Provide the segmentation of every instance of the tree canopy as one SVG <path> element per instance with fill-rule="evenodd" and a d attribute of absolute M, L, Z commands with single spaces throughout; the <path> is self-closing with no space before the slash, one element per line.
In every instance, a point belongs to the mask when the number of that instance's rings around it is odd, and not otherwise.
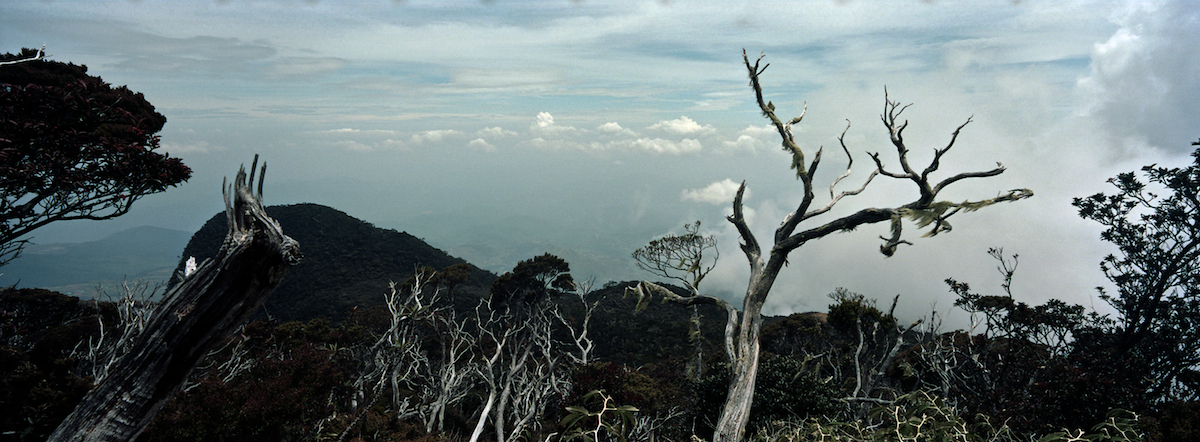
<path fill-rule="evenodd" d="M 534 304 L 557 295 L 574 290 L 575 282 L 570 274 L 569 264 L 564 260 L 551 254 L 547 253 L 528 260 L 524 260 L 517 264 L 511 272 L 507 272 L 494 281 L 491 291 L 493 301 L 505 303 L 515 299 L 520 299 L 527 304 Z"/>
<path fill-rule="evenodd" d="M 123 86 L 113 87 L 96 76 L 88 75 L 86 66 L 34 58 L 37 50 L 26 49 L 20 54 L 0 54 L 0 71 L 0 163 L 0 265 L 18 256 L 26 240 L 20 239 L 34 230 L 54 221 L 83 219 L 100 220 L 113 218 L 127 213 L 135 201 L 145 195 L 161 192 L 190 178 L 191 170 L 178 159 L 155 151 L 159 146 L 159 132 L 167 121 L 142 95 Z"/>
<path fill-rule="evenodd" d="M 1118 291 L 1114 294 L 1101 293 L 1102 297 L 1117 310 L 1119 330 L 1116 345 L 1119 352 L 1144 358 L 1154 372 L 1155 383 L 1151 393 L 1157 396 L 1196 396 L 1200 390 L 1200 382 L 1195 368 L 1200 363 L 1200 222 L 1200 147 L 1192 153 L 1193 163 L 1185 168 L 1161 167 L 1153 164 L 1142 168 L 1143 179 L 1131 171 L 1108 180 L 1118 190 L 1113 195 L 1099 193 L 1072 201 L 1082 217 L 1106 226 L 1100 237 L 1118 247 L 1119 252 L 1105 257 L 1101 263 L 1102 270 Z"/>

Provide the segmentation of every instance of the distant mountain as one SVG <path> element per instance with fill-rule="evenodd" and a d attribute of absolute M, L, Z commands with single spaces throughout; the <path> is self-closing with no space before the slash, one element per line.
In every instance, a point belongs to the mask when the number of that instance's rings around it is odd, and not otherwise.
<path fill-rule="evenodd" d="M 291 268 L 280 285 L 264 304 L 265 313 L 284 321 L 324 317 L 336 322 L 344 319 L 346 312 L 355 307 L 363 308 L 381 305 L 390 280 L 401 284 L 411 276 L 416 268 L 426 266 L 440 269 L 466 261 L 447 254 L 404 232 L 379 228 L 330 207 L 314 204 L 298 204 L 266 207 L 267 213 L 280 223 L 285 234 L 299 242 L 303 258 L 299 264 Z M 224 213 L 218 213 L 205 223 L 188 241 L 176 268 L 182 270 L 184 259 L 195 256 L 198 262 L 216 255 L 226 234 L 226 218 Z M 474 300 L 487 291 L 496 275 L 473 267 L 470 279 L 458 287 L 457 291 L 472 292 Z"/>
<path fill-rule="evenodd" d="M 150 281 L 167 281 L 179 259 L 179 254 L 189 237 L 188 232 L 147 226 L 143 226 L 119 232 L 97 241 L 81 243 L 46 244 L 30 244 L 19 258 L 0 268 L 0 286 L 10 286 L 16 283 L 18 287 L 33 288 L 43 288 L 86 298 L 94 296 L 98 283 L 110 287 L 120 283 L 124 280 L 144 279 Z"/>

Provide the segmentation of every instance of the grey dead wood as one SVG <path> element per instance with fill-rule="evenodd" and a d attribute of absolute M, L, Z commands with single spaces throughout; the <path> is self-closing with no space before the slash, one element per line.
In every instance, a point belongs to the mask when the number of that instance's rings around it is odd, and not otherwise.
<path fill-rule="evenodd" d="M 898 119 L 908 106 L 889 99 L 885 88 L 885 104 L 881 119 L 896 150 L 900 172 L 885 167 L 879 153 L 868 154 L 876 166 L 859 188 L 836 192 L 837 184 L 849 175 L 853 160 L 844 138 L 849 125 L 837 139 L 848 160 L 847 169 L 829 186 L 829 201 L 823 206 L 815 207 L 816 187 L 813 178 L 823 156 L 820 148 L 809 160 L 794 138 L 792 126 L 802 121 L 807 107 L 795 118 L 785 121 L 777 117 L 775 105 L 764 98 L 759 78 L 768 65 L 762 63 L 762 55 L 752 63 L 744 50 L 743 59 L 759 109 L 780 135 L 784 151 L 791 155 L 791 166 L 802 186 L 803 195 L 798 207 L 784 218 L 765 249 L 751 231 L 743 213 L 743 200 L 747 184 L 743 181 L 735 194 L 731 214 L 725 218 L 735 226 L 741 240 L 740 246 L 750 266 L 750 275 L 740 315 L 730 303 L 719 298 L 694 293 L 688 296 L 678 295 L 645 280 L 632 290 L 642 302 L 650 298 L 661 298 L 683 305 L 706 303 L 724 306 L 729 313 L 726 331 L 726 352 L 730 360 L 731 378 L 725 403 L 714 429 L 713 442 L 739 442 L 743 440 L 752 404 L 760 356 L 760 334 L 763 323 L 761 312 L 779 272 L 787 265 L 789 254 L 808 242 L 839 232 L 851 231 L 861 226 L 890 221 L 891 237 L 883 237 L 879 252 L 890 257 L 903 245 L 912 245 L 902 238 L 902 220 L 907 219 L 921 228 L 931 227 L 925 237 L 951 231 L 948 218 L 960 213 L 975 211 L 998 203 L 1015 201 L 1031 197 L 1034 193 L 1027 189 L 1015 189 L 1001 193 L 994 198 L 956 203 L 937 199 L 944 188 L 962 180 L 998 176 L 1006 170 L 1001 164 L 990 170 L 959 173 L 937 182 L 930 175 L 939 170 L 941 157 L 953 147 L 961 130 L 971 121 L 970 117 L 955 129 L 945 147 L 935 148 L 929 165 L 922 170 L 914 169 L 908 161 L 909 148 L 902 136 L 909 122 Z M 878 176 L 914 183 L 919 194 L 916 199 L 906 204 L 889 207 L 868 207 L 813 225 L 845 197 L 856 196 Z"/>
<path fill-rule="evenodd" d="M 284 234 L 279 224 L 267 215 L 262 205 L 262 181 L 266 168 L 265 162 L 260 172 L 257 191 L 253 190 L 257 160 L 256 155 L 248 180 L 244 167 L 239 169 L 232 186 L 222 183 L 229 229 L 218 255 L 208 260 L 164 295 L 164 300 L 131 350 L 116 363 L 111 374 L 91 391 L 50 437 L 48 441 L 128 441 L 136 439 L 171 396 L 180 389 L 200 359 L 248 319 L 282 280 L 289 267 L 299 262 L 301 255 L 298 243 Z"/>

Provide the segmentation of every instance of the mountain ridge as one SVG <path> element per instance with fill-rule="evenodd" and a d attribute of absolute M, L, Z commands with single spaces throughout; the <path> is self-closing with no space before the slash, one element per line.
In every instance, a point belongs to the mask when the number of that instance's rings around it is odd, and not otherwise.
<path fill-rule="evenodd" d="M 191 233 L 184 231 L 151 226 L 140 226 L 114 233 L 99 240 L 75 243 L 30 244 L 18 258 L 0 269 L 0 286 L 37 287 L 85 298 L 95 297 L 98 285 L 113 286 L 127 280 L 141 279 L 163 281 L 169 277 Z"/>
<path fill-rule="evenodd" d="M 321 317 L 338 322 L 353 308 L 381 305 L 390 280 L 401 284 L 420 267 L 440 269 L 457 264 L 467 264 L 471 266 L 470 278 L 457 290 L 473 292 L 480 296 L 487 291 L 496 275 L 481 269 L 462 259 L 454 257 L 405 232 L 380 228 L 331 207 L 310 203 L 266 207 L 267 214 L 280 223 L 285 234 L 298 241 L 303 255 L 301 262 L 291 268 L 279 286 L 264 304 L 261 314 L 283 320 L 306 320 Z M 214 215 L 195 233 L 184 248 L 176 269 L 176 275 L 181 274 L 187 256 L 201 262 L 216 255 L 226 234 L 226 217 L 223 212 Z"/>

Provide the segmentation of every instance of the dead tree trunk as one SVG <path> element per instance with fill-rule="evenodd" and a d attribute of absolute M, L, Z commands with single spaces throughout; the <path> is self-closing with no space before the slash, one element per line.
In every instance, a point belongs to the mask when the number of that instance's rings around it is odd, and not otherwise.
<path fill-rule="evenodd" d="M 726 218 L 736 227 L 741 238 L 741 247 L 750 265 L 750 277 L 743 303 L 742 317 L 732 350 L 732 374 L 726 401 L 714 431 L 713 442 L 741 442 L 749 419 L 759 359 L 759 335 L 762 325 L 761 310 L 780 271 L 786 263 L 789 254 L 809 241 L 822 238 L 836 232 L 850 231 L 860 226 L 890 221 L 892 237 L 880 237 L 885 241 L 879 250 L 886 256 L 891 256 L 901 244 L 912 244 L 901 239 L 902 219 L 908 218 L 920 227 L 933 226 L 927 237 L 951 230 L 947 218 L 961 212 L 971 212 L 1000 202 L 1021 200 L 1032 196 L 1032 190 L 1015 189 L 991 199 L 957 203 L 936 200 L 940 191 L 949 185 L 965 179 L 993 177 L 1004 172 L 1003 165 L 987 171 L 959 173 L 936 183 L 931 182 L 930 174 L 938 170 L 941 158 L 954 144 L 960 131 L 971 119 L 956 128 L 947 146 L 935 149 L 930 165 L 920 172 L 912 168 L 907 157 L 909 150 L 902 137 L 907 121 L 901 123 L 896 120 L 907 107 L 887 98 L 886 89 L 884 111 L 881 118 L 896 149 L 902 172 L 887 171 L 877 153 L 871 155 L 876 167 L 858 189 L 835 193 L 836 184 L 849 175 L 853 161 L 842 135 L 838 140 L 848 159 L 847 170 L 833 181 L 829 189 L 830 201 L 822 208 L 812 208 L 816 193 L 813 177 L 822 156 L 819 149 L 809 163 L 795 140 L 791 128 L 802 120 L 805 112 L 786 122 L 776 117 L 774 104 L 764 99 L 759 77 L 768 65 L 761 65 L 762 56 L 752 64 L 744 51 L 743 60 L 749 75 L 759 109 L 781 136 L 784 150 L 792 155 L 792 167 L 803 187 L 804 195 L 796 210 L 786 216 L 775 232 L 772 247 L 765 253 L 744 219 L 742 201 L 746 185 L 742 182 L 733 201 L 733 214 Z M 865 208 L 812 227 L 800 227 L 801 222 L 827 214 L 843 197 L 858 195 L 878 175 L 910 181 L 917 186 L 919 197 L 910 203 L 890 208 Z"/>
<path fill-rule="evenodd" d="M 267 215 L 261 203 L 262 181 L 266 169 L 265 162 L 260 173 L 257 192 L 252 191 L 257 155 L 248 180 L 244 168 L 240 169 L 232 186 L 223 185 L 229 229 L 223 245 L 216 257 L 205 262 L 164 295 L 164 300 L 130 351 L 117 362 L 109 376 L 91 391 L 50 437 L 49 441 L 130 441 L 137 437 L 166 402 L 181 386 L 202 357 L 252 315 L 283 278 L 290 265 L 296 264 L 301 256 L 298 243 L 283 233 L 279 224 Z"/>

